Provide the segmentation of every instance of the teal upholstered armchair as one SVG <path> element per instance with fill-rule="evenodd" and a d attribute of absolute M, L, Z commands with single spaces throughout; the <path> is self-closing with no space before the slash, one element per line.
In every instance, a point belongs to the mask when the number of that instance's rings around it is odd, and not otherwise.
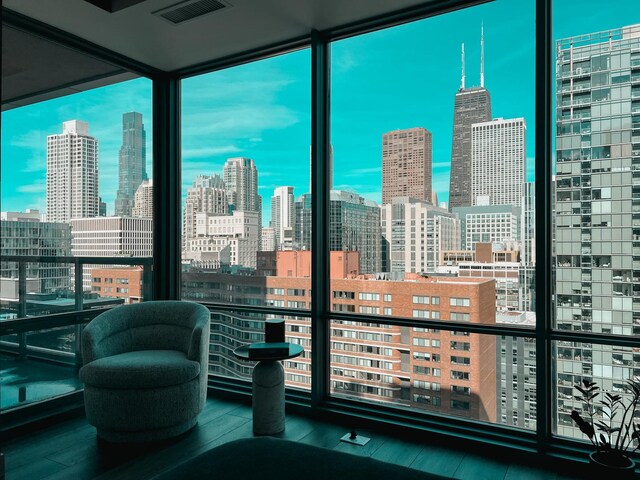
<path fill-rule="evenodd" d="M 175 301 L 154 301 L 117 307 L 99 315 L 82 332 L 82 352 L 84 365 L 80 370 L 80 379 L 85 385 L 84 393 L 86 414 L 89 423 L 95 426 L 100 437 L 111 442 L 137 442 L 161 440 L 181 434 L 194 426 L 204 406 L 207 391 L 210 315 L 207 308 L 196 303 Z"/>

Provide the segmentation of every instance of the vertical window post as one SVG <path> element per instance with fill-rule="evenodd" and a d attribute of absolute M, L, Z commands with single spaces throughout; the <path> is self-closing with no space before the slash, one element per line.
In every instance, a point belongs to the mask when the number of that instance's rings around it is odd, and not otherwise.
<path fill-rule="evenodd" d="M 536 89 L 535 148 L 536 155 L 535 172 L 535 208 L 536 214 L 535 231 L 537 255 L 538 261 L 536 267 L 536 363 L 537 429 L 538 449 L 541 453 L 547 450 L 552 437 L 552 381 L 551 356 L 552 348 L 550 335 L 553 313 L 551 298 L 552 292 L 551 257 L 552 253 L 552 226 L 551 195 L 552 189 L 551 158 L 552 85 L 551 76 L 553 71 L 551 19 L 551 0 L 541 0 L 536 3 Z"/>
<path fill-rule="evenodd" d="M 180 299 L 181 207 L 181 163 L 180 140 L 180 80 L 176 77 L 162 74 L 153 78 L 153 177 L 154 181 L 153 204 L 153 298 L 157 300 Z"/>
<path fill-rule="evenodd" d="M 329 46 L 327 40 L 317 31 L 312 31 L 311 47 L 312 67 L 312 130 L 311 134 L 312 144 L 311 148 L 312 166 L 312 273 L 312 321 L 311 325 L 312 335 L 312 405 L 318 405 L 325 399 L 329 391 L 330 354 L 329 343 L 329 293 L 330 288 L 329 263 L 329 211 L 330 207 L 329 188 L 330 168 L 329 153 L 330 149 L 329 128 Z"/>

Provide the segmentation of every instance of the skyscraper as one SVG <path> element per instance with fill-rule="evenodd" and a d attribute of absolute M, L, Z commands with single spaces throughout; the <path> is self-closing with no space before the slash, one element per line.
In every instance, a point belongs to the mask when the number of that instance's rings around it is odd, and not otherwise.
<path fill-rule="evenodd" d="M 474 250 L 477 243 L 490 243 L 519 242 L 520 236 L 519 220 L 521 215 L 520 209 L 512 205 L 480 205 L 468 207 L 455 207 L 451 212 L 459 216 L 461 228 L 461 249 Z"/>
<path fill-rule="evenodd" d="M 141 182 L 147 179 L 146 164 L 146 135 L 142 119 L 142 114 L 137 112 L 128 112 L 123 114 L 122 121 L 123 130 L 122 135 L 122 144 L 119 154 L 119 186 L 115 202 L 115 216 L 131 216 L 134 203 L 134 196 Z"/>
<path fill-rule="evenodd" d="M 232 210 L 261 212 L 261 198 L 258 194 L 258 174 L 257 169 L 253 160 L 248 158 L 239 157 L 237 158 L 229 158 L 225 163 L 223 169 L 223 176 L 229 205 Z"/>
<path fill-rule="evenodd" d="M 472 205 L 508 205 L 521 206 L 525 179 L 526 143 L 526 124 L 524 118 L 509 119 L 505 120 L 500 118 L 487 122 L 473 124 L 471 130 L 471 197 Z"/>
<path fill-rule="evenodd" d="M 556 327 L 561 330 L 576 330 L 632 336 L 640 335 L 639 273 L 640 223 L 638 218 L 640 151 L 640 23 L 632 26 L 557 40 L 556 77 L 557 92 L 556 139 L 555 243 L 556 263 L 555 297 L 556 301 Z M 558 406 L 558 435 L 580 436 L 570 417 L 570 411 L 583 405 L 573 399 L 571 387 L 585 375 L 604 391 L 622 392 L 625 380 L 639 374 L 637 353 L 631 348 L 556 341 L 557 369 L 557 398 L 564 399 Z"/>
<path fill-rule="evenodd" d="M 78 120 L 63 122 L 63 133 L 47 136 L 47 180 L 46 187 L 47 209 L 47 221 L 65 223 L 74 218 L 94 217 L 99 215 L 98 172 L 99 152 L 97 139 L 88 135 L 89 124 Z"/>
<path fill-rule="evenodd" d="M 382 142 L 382 203 L 391 203 L 393 197 L 411 197 L 420 200 L 432 201 L 432 134 L 424 128 L 417 127 L 409 129 L 392 131 L 383 135 Z"/>
<path fill-rule="evenodd" d="M 102 197 L 99 197 L 99 216 L 103 217 L 107 215 L 107 204 L 102 199 Z"/>
<path fill-rule="evenodd" d="M 274 193 L 271 199 L 271 221 L 270 226 L 275 229 L 276 245 L 276 250 L 291 249 L 293 240 L 293 231 L 295 214 L 294 203 L 294 187 L 288 186 L 283 186 L 275 188 Z"/>
<path fill-rule="evenodd" d="M 484 38 L 482 33 L 481 38 L 481 79 L 479 87 L 465 88 L 464 46 L 462 46 L 462 69 L 461 86 L 455 96 L 454 109 L 451 166 L 449 196 L 449 208 L 472 205 L 471 188 L 471 124 L 489 121 L 492 117 L 491 106 L 491 100 L 489 92 L 484 86 Z"/>
<path fill-rule="evenodd" d="M 295 207 L 294 244 L 294 249 L 299 250 L 310 250 L 312 238 L 311 236 L 312 214 L 312 207 L 311 203 L 312 199 L 312 195 L 308 193 L 302 195 L 295 200 L 294 209 Z"/>

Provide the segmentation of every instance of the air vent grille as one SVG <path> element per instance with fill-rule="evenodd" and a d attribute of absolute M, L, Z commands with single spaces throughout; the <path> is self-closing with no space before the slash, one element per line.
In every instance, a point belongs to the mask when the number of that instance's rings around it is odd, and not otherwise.
<path fill-rule="evenodd" d="M 180 24 L 189 20 L 229 7 L 230 5 L 221 2 L 217 0 L 188 0 L 152 13 L 158 15 L 176 25 Z"/>

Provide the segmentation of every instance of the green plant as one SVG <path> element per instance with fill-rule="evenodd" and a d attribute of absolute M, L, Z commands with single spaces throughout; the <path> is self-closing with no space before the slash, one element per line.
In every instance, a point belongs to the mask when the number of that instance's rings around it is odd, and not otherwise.
<path fill-rule="evenodd" d="M 581 385 L 574 385 L 581 395 L 574 397 L 584 402 L 585 406 L 584 413 L 589 417 L 586 421 L 576 409 L 571 412 L 571 417 L 579 428 L 589 439 L 599 452 L 608 452 L 626 455 L 640 449 L 640 424 L 634 423 L 635 416 L 640 400 L 640 381 L 630 378 L 627 382 L 627 391 L 631 398 L 626 404 L 621 395 L 604 392 L 604 398 L 599 401 L 600 405 L 596 405 L 594 401 L 601 392 L 596 383 L 584 379 Z M 619 422 L 614 421 L 620 412 L 622 416 Z M 598 419 L 600 413 L 602 418 Z"/>

